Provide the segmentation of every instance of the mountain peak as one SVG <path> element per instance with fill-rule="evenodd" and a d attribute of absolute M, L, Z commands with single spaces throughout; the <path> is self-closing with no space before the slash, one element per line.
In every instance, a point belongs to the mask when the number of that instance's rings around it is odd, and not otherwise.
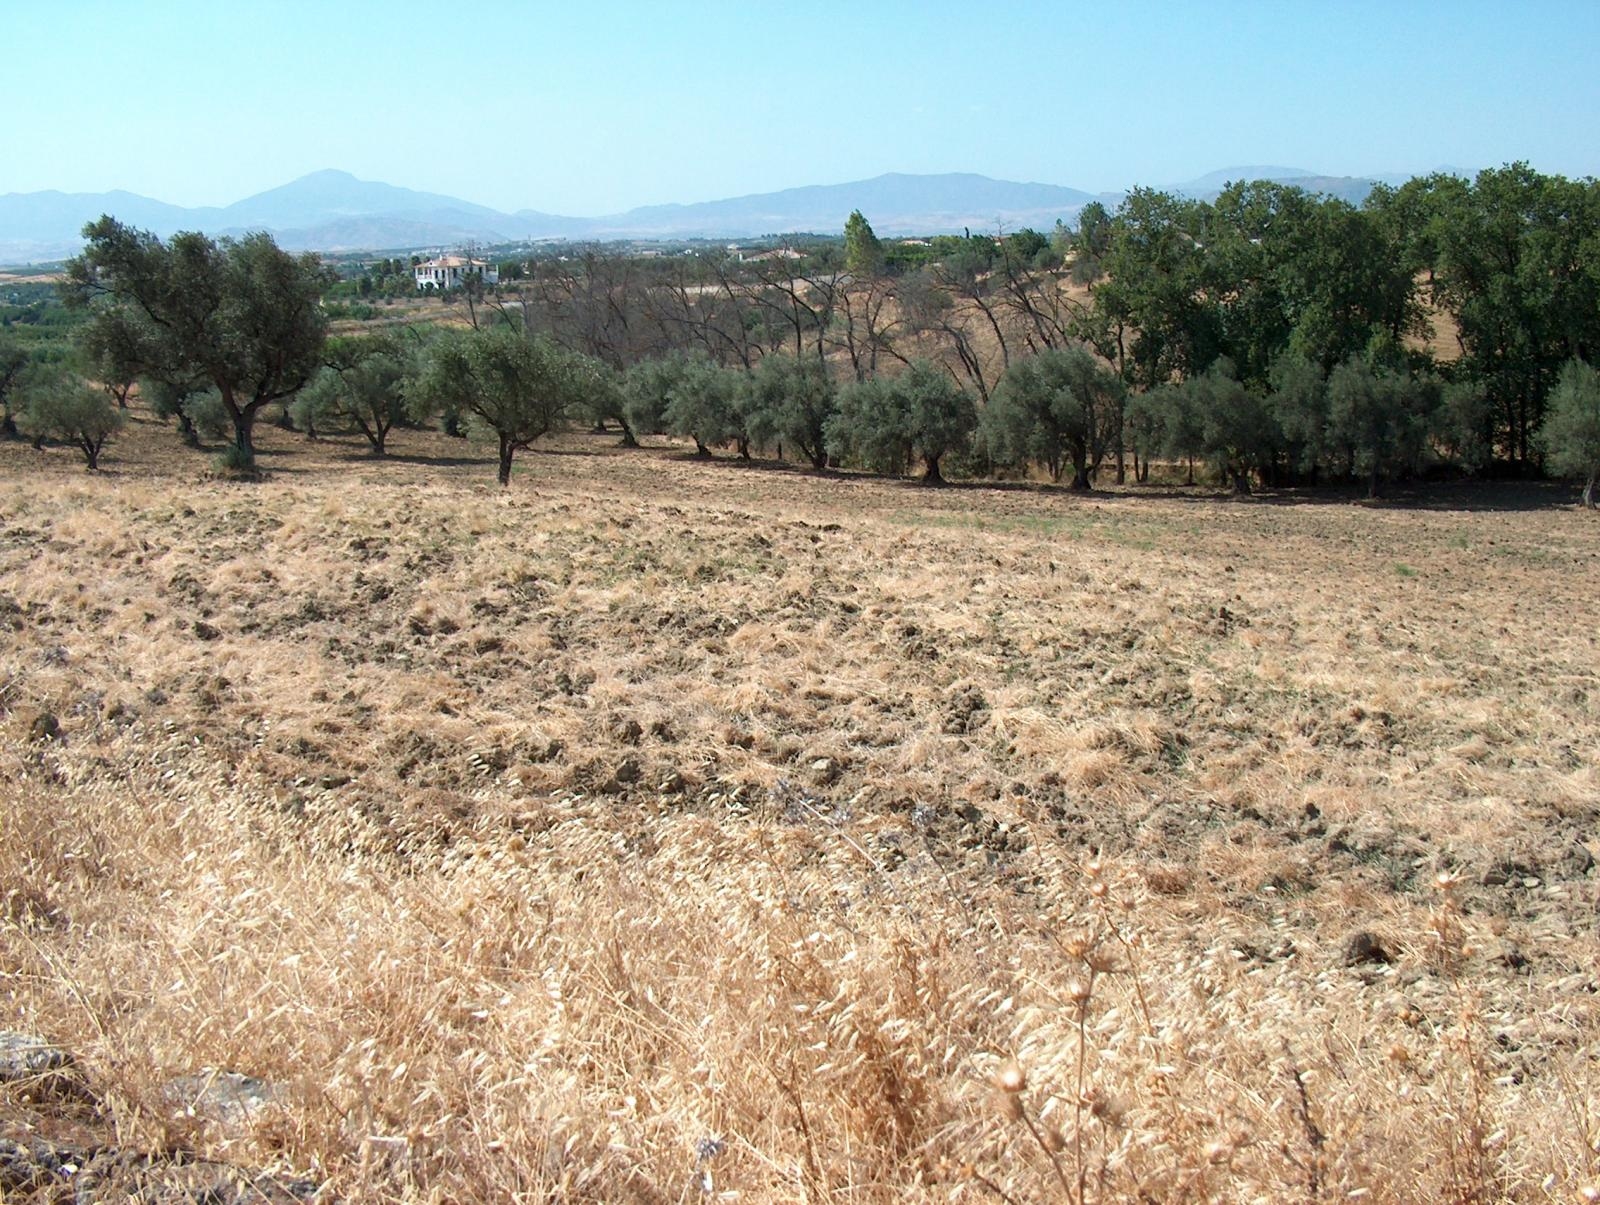
<path fill-rule="evenodd" d="M 77 252 L 83 224 L 105 212 L 164 237 L 180 230 L 202 230 L 215 235 L 235 235 L 250 230 L 269 230 L 286 248 L 333 251 L 416 249 L 474 241 L 486 244 L 549 238 L 578 240 L 716 238 L 745 239 L 785 232 L 841 232 L 851 211 L 860 209 L 881 236 L 895 236 L 981 230 L 1049 229 L 1057 219 L 1072 222 L 1083 205 L 1096 198 L 1113 204 L 1120 194 L 1094 194 L 1058 185 L 1003 180 L 971 172 L 917 173 L 889 172 L 867 179 L 682 204 L 648 206 L 601 217 L 566 217 L 525 209 L 511 215 L 457 198 L 362 179 L 342 169 L 324 168 L 222 208 L 186 209 L 126 193 L 77 194 L 41 193 L 0 195 L 0 255 L 17 259 L 53 259 Z M 1273 178 L 1360 203 L 1371 186 L 1371 178 L 1328 177 L 1288 166 L 1244 166 L 1221 169 L 1173 190 L 1195 196 L 1213 195 L 1228 181 Z"/>

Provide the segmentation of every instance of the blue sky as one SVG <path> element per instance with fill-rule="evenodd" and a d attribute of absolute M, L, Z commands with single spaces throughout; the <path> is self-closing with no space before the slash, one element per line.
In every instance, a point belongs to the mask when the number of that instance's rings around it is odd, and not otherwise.
<path fill-rule="evenodd" d="M 1223 166 L 1279 164 L 1334 174 L 1425 171 L 1442 164 L 1472 169 L 1524 158 L 1543 172 L 1600 175 L 1600 3 L 1269 2 L 921 3 L 617 2 L 293 0 L 0 0 L 8 117 L 0 129 L 0 192 L 127 190 L 185 205 L 224 204 L 324 167 L 498 207 L 587 215 L 903 172 L 964 171 L 1099 190 L 1179 182 Z"/>

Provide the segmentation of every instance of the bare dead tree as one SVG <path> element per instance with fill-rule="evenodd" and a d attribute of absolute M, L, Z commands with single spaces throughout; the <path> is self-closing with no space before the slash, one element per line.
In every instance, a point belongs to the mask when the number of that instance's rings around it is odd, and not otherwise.
<path fill-rule="evenodd" d="M 895 347 L 894 336 L 904 326 L 904 319 L 893 304 L 896 298 L 894 282 L 886 276 L 875 274 L 843 281 L 837 295 L 838 318 L 835 345 L 843 348 L 849 360 L 856 379 L 862 381 L 878 372 L 880 354 L 905 363 L 908 359 Z"/>

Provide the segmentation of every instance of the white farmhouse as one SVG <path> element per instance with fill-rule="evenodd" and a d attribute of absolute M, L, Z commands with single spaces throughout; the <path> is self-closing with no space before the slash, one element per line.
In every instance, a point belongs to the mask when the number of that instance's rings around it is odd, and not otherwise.
<path fill-rule="evenodd" d="M 484 284 L 498 284 L 498 270 L 496 266 L 484 261 L 456 255 L 442 255 L 415 265 L 414 271 L 415 282 L 419 289 L 449 289 L 460 287 L 469 276 L 480 276 Z"/>

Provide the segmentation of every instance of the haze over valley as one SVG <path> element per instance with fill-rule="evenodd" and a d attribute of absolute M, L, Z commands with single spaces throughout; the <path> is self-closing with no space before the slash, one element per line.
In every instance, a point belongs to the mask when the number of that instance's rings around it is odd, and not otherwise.
<path fill-rule="evenodd" d="M 999 180 L 971 173 L 917 174 L 889 173 L 865 180 L 684 204 L 650 205 L 596 217 L 564 216 L 525 208 L 509 214 L 461 198 L 358 179 L 345 171 L 322 170 L 223 207 L 186 208 L 124 191 L 69 194 L 53 191 L 0 195 L 0 262 L 51 261 L 77 252 L 83 225 L 104 213 L 162 236 L 186 229 L 231 236 L 262 229 L 290 249 L 341 252 L 562 239 L 576 241 L 623 239 L 742 239 L 796 232 L 837 233 L 853 209 L 867 213 L 879 234 L 893 236 L 1008 231 L 1029 227 L 1049 231 L 1058 220 L 1072 225 L 1082 205 L 1094 199 L 1114 208 L 1123 193 L 1094 193 L 1057 185 Z M 1203 199 L 1213 197 L 1229 182 L 1251 178 L 1285 182 L 1359 203 L 1377 181 L 1401 182 L 1404 176 L 1338 177 L 1282 166 L 1242 166 L 1217 170 L 1195 180 L 1168 186 L 1176 193 Z"/>

